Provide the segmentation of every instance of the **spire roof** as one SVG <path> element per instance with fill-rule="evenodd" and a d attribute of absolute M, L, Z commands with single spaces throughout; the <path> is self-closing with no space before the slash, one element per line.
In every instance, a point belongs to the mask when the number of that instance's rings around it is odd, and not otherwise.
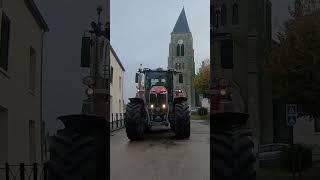
<path fill-rule="evenodd" d="M 189 28 L 188 23 L 185 12 L 184 8 L 183 8 L 176 23 L 172 32 L 173 33 L 190 33 L 190 29 Z"/>

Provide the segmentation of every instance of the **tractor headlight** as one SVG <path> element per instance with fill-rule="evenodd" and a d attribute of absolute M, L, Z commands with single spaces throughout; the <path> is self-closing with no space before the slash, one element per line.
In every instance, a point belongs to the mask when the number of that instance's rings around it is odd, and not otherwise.
<path fill-rule="evenodd" d="M 166 104 L 163 104 L 162 107 L 164 110 L 166 108 Z"/>
<path fill-rule="evenodd" d="M 150 108 L 153 109 L 154 107 L 153 103 L 152 105 L 151 103 Z"/>

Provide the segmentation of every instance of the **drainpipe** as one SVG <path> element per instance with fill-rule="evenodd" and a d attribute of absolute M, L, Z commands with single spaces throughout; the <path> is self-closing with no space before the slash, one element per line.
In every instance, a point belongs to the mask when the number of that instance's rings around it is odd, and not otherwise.
<path fill-rule="evenodd" d="M 41 38 L 41 57 L 40 74 L 40 133 L 41 131 L 40 135 L 41 141 L 40 143 L 41 147 L 41 162 L 43 162 L 44 158 L 44 152 L 45 147 L 44 147 L 46 143 L 45 144 L 45 126 L 41 126 L 44 125 L 43 116 L 43 57 L 44 41 L 45 31 L 42 31 Z M 42 129 L 43 127 L 44 129 Z"/>

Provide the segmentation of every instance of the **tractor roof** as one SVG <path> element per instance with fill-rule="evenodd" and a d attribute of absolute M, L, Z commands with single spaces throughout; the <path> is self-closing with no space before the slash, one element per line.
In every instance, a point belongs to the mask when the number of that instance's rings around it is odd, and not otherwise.
<path fill-rule="evenodd" d="M 169 72 L 180 73 L 178 72 L 173 69 L 171 69 L 165 70 L 161 68 L 153 69 L 148 68 L 144 68 L 142 72 L 144 73 L 147 72 Z"/>

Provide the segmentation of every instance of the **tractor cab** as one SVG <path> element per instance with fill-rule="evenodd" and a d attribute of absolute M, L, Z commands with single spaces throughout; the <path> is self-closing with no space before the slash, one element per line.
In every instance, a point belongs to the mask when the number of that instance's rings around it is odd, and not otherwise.
<path fill-rule="evenodd" d="M 136 74 L 135 82 L 137 83 L 137 92 L 136 97 L 128 99 L 130 100 L 126 108 L 126 115 L 125 122 L 127 135 L 129 139 L 133 140 L 142 139 L 144 132 L 150 130 L 152 126 L 157 126 L 162 125 L 169 126 L 175 133 L 178 138 L 188 138 L 190 135 L 190 121 L 189 110 L 186 97 L 184 95 L 180 86 L 183 82 L 183 77 L 181 72 L 178 72 L 173 69 L 164 70 L 160 68 L 153 70 L 146 68 L 140 68 Z"/>

